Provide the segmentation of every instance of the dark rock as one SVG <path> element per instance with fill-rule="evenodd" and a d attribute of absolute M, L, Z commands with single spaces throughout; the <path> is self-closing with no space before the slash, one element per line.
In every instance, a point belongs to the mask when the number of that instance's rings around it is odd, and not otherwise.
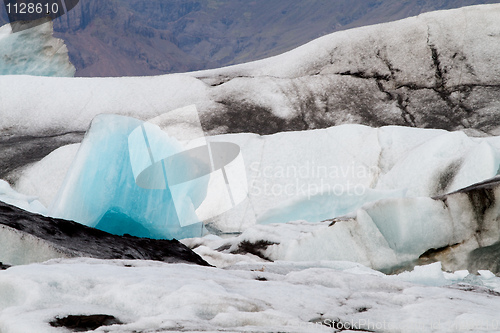
<path fill-rule="evenodd" d="M 176 240 L 157 240 L 145 238 L 140 238 L 127 235 L 123 236 L 117 236 L 71 221 L 42 216 L 28 212 L 0 201 L 0 232 L 6 227 L 20 232 L 20 238 L 24 235 L 30 235 L 54 247 L 61 253 L 61 257 L 88 257 L 102 259 L 135 259 L 154 260 L 172 263 L 191 263 L 200 265 L 209 266 L 201 257 Z M 0 253 L 0 259 L 2 259 L 2 253 Z"/>
<path fill-rule="evenodd" d="M 500 241 L 492 245 L 476 249 L 471 252 L 468 257 L 468 268 L 471 272 L 475 273 L 479 270 L 490 270 L 491 272 L 500 273 Z"/>
<path fill-rule="evenodd" d="M 265 260 L 267 260 L 272 261 L 264 255 L 264 252 L 269 246 L 279 244 L 265 240 L 261 240 L 254 243 L 245 240 L 240 243 L 237 250 L 232 253 L 239 254 L 244 254 L 249 253 L 257 256 Z"/>
<path fill-rule="evenodd" d="M 74 332 L 82 332 L 96 329 L 102 326 L 108 326 L 118 324 L 124 324 L 113 316 L 101 314 L 95 315 L 70 315 L 66 317 L 60 318 L 56 318 L 49 324 L 54 327 L 64 327 L 69 329 Z"/>

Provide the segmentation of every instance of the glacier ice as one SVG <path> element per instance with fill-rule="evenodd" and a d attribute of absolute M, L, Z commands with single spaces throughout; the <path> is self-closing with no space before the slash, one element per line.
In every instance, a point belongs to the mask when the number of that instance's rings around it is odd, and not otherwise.
<path fill-rule="evenodd" d="M 48 211 L 44 205 L 39 201 L 37 196 L 32 196 L 20 193 L 15 190 L 4 180 L 0 180 L 0 201 L 13 205 L 33 213 L 37 213 L 45 215 L 48 214 Z"/>
<path fill-rule="evenodd" d="M 393 125 L 444 128 L 450 130 L 467 128 L 476 134 L 496 134 L 500 69 L 497 59 L 499 43 L 494 42 L 498 34 L 500 5 L 496 4 L 423 14 L 415 18 L 340 32 L 325 36 L 284 54 L 260 61 L 208 71 L 152 77 L 122 78 L 39 78 L 0 77 L 0 89 L 3 93 L 0 124 L 0 129 L 20 134 L 47 132 L 56 134 L 67 131 L 85 131 L 96 114 L 111 113 L 132 116 L 145 120 L 185 105 L 196 104 L 201 113 L 204 127 L 213 133 L 253 132 L 267 134 L 287 130 L 298 130 L 350 123 L 360 123 L 372 126 Z M 444 87 L 437 87 L 436 72 L 432 56 L 431 46 L 435 49 L 445 72 Z M 447 104 L 435 90 L 442 88 L 450 93 Z M 404 113 L 397 101 L 398 96 L 408 103 L 408 113 Z M 78 117 L 74 117 L 74 110 L 78 110 Z M 423 89 L 406 89 L 412 87 Z"/>
<path fill-rule="evenodd" d="M 172 192 L 169 187 L 146 188 L 139 186 L 134 175 L 134 169 L 143 162 L 134 152 L 144 150 L 149 161 L 148 148 L 144 146 L 144 140 L 132 135 L 136 129 L 144 129 L 142 121 L 126 117 L 110 115 L 102 115 L 95 118 L 79 150 L 63 184 L 51 207 L 51 215 L 72 220 L 116 234 L 126 233 L 137 236 L 156 238 L 183 238 L 203 235 L 203 225 L 196 219 L 195 210 L 206 194 L 206 186 L 203 182 L 179 184 L 177 193 Z M 175 138 L 171 137 L 153 125 L 149 125 L 148 137 L 152 147 L 156 147 L 157 158 L 173 155 L 181 151 L 181 146 Z M 182 167 L 176 166 L 172 172 L 178 177 L 187 177 L 195 171 L 200 164 L 195 161 Z M 153 172 L 149 182 L 163 181 L 163 176 Z M 184 226 L 180 224 L 182 220 L 197 221 Z M 168 169 L 173 166 L 168 164 L 163 166 Z M 183 196 L 177 200 L 175 196 Z"/>
<path fill-rule="evenodd" d="M 168 186 L 177 209 L 184 212 L 185 198 L 190 196 L 196 208 L 196 215 L 184 214 L 180 222 L 182 226 L 201 220 L 208 220 L 231 209 L 246 199 L 248 191 L 244 162 L 238 145 L 230 142 L 213 142 L 207 141 L 204 135 L 196 107 L 192 105 L 166 113 L 149 121 L 133 131 L 129 136 L 129 150 L 132 167 L 137 185 L 149 189 L 161 189 Z M 168 137 L 175 138 L 176 142 L 182 146 L 182 151 L 175 154 L 164 151 L 162 141 L 169 141 Z M 207 187 L 206 192 L 200 193 L 196 199 L 194 193 L 186 193 L 186 189 Z M 182 117 L 183 121 L 179 121 L 179 113 Z"/>
<path fill-rule="evenodd" d="M 365 204 L 392 197 L 431 197 L 454 191 L 495 176 L 500 164 L 499 152 L 500 142 L 499 137 L 483 138 L 470 138 L 460 132 L 448 132 L 440 130 L 428 130 L 389 126 L 376 129 L 358 125 L 342 125 L 327 129 L 284 133 L 267 136 L 260 136 L 253 134 L 234 134 L 209 137 L 212 144 L 227 142 L 239 146 L 246 170 L 239 178 L 247 177 L 248 199 L 227 212 L 211 220 L 220 230 L 239 231 L 256 223 L 285 222 L 295 220 L 319 221 L 354 212 Z M 24 171 L 18 182 L 18 188 L 26 189 L 30 195 L 39 195 L 43 203 L 50 202 L 53 195 L 42 187 L 39 168 L 35 165 Z M 38 164 L 54 170 L 53 175 L 46 171 L 47 186 L 58 187 L 61 182 L 55 175 L 63 173 L 57 167 L 63 164 L 63 154 L 70 160 L 73 156 L 69 147 L 56 151 Z M 199 206 L 208 210 L 217 202 L 209 202 L 207 195 Z M 136 149 L 145 154 L 144 142 L 136 141 L 140 146 Z M 149 163 L 147 158 L 140 163 Z M 145 168 L 137 164 L 140 170 Z"/>
<path fill-rule="evenodd" d="M 163 330 L 199 332 L 203 331 L 258 332 L 332 332 L 332 321 L 357 324 L 355 331 L 412 332 L 492 332 L 498 330 L 500 278 L 495 277 L 477 276 L 475 280 L 485 286 L 477 286 L 466 282 L 464 272 L 448 273 L 439 272 L 438 264 L 418 268 L 408 274 L 393 276 L 387 276 L 357 264 L 345 262 L 312 262 L 302 263 L 286 262 L 241 264 L 225 269 L 192 265 L 174 265 L 150 261 L 115 260 L 77 259 L 52 260 L 45 263 L 13 267 L 0 272 L 0 330 L 5 333 L 56 332 L 60 330 L 46 324 L 56 317 L 84 314 L 105 314 L 114 316 L 125 324 L 105 327 L 106 331 L 114 332 Z"/>
<path fill-rule="evenodd" d="M 257 223 L 264 224 L 290 222 L 288 221 L 304 220 L 310 222 L 317 222 L 330 219 L 337 216 L 342 216 L 353 212 L 360 208 L 365 204 L 388 198 L 399 198 L 405 196 L 406 189 L 390 190 L 375 190 L 360 186 L 353 188 L 343 188 L 339 186 L 337 188 L 333 187 L 324 193 L 309 195 L 300 199 L 292 199 L 281 204 L 277 204 L 276 207 L 270 209 L 258 218 Z M 314 192 L 314 186 L 312 188 Z"/>
<path fill-rule="evenodd" d="M 15 190 L 21 193 L 35 197 L 46 207 L 49 207 L 54 200 L 64 180 L 65 176 L 75 157 L 81 144 L 71 144 L 59 148 L 49 154 L 44 158 L 38 162 L 33 164 L 22 170 L 15 185 Z"/>
<path fill-rule="evenodd" d="M 496 177 L 491 181 L 435 198 L 421 197 L 390 198 L 367 204 L 348 216 L 340 217 L 317 223 L 309 223 L 305 221 L 290 222 L 285 224 L 257 225 L 246 229 L 241 235 L 232 239 L 222 239 L 218 241 L 198 239 L 192 242 L 208 257 L 224 259 L 225 255 L 253 248 L 252 252 L 267 260 L 284 260 L 299 261 L 322 260 L 347 260 L 361 263 L 370 267 L 388 272 L 409 268 L 420 262 L 442 261 L 444 270 L 469 269 L 472 273 L 486 268 L 494 272 L 498 272 L 498 240 L 500 236 L 498 195 L 500 190 L 499 181 Z"/>
<path fill-rule="evenodd" d="M 68 51 L 63 41 L 52 36 L 52 22 L 48 22 L 13 34 L 10 23 L 0 27 L 0 48 L 1 52 L 0 63 L 0 75 L 28 75 L 45 76 L 68 77 L 74 76 L 75 70 L 74 66 L 69 62 Z"/>
<path fill-rule="evenodd" d="M 273 260 L 351 260 L 379 269 L 393 270 L 402 265 L 413 265 L 426 251 L 460 244 L 449 255 L 437 254 L 446 269 L 474 268 L 468 262 L 467 254 L 477 248 L 493 245 L 499 238 L 494 205 L 481 204 L 481 193 L 462 189 L 476 183 L 496 176 L 500 165 L 500 137 L 472 138 L 461 132 L 408 128 L 392 126 L 376 128 L 359 125 L 343 125 L 325 129 L 261 136 L 254 134 L 231 134 L 208 137 L 211 144 L 232 143 L 240 148 L 246 175 L 248 194 L 247 199 L 226 212 L 203 221 L 212 233 L 244 232 L 235 243 L 264 241 L 278 243 L 263 250 L 262 255 Z M 98 116 L 69 172 L 52 210 L 53 214 L 94 226 L 110 231 L 130 233 L 123 225 L 136 225 L 135 230 L 137 236 L 147 236 L 141 210 L 122 201 L 133 192 L 126 193 L 122 187 L 126 183 L 132 184 L 151 165 L 144 141 L 138 139 L 128 142 L 134 129 L 139 137 L 150 127 L 139 120 L 129 119 L 126 126 L 111 125 L 118 119 L 128 119 L 120 116 Z M 192 218 L 202 220 L 201 207 L 205 212 L 218 211 L 216 196 L 208 192 L 206 185 L 183 188 L 188 192 L 170 193 L 171 206 L 175 211 L 175 197 L 182 198 L 191 193 L 191 203 L 180 209 L 183 216 L 177 223 L 179 228 Z M 33 189 L 42 188 L 36 178 L 38 173 L 36 164 L 24 171 L 18 183 L 23 185 L 29 179 Z M 71 149 L 64 148 L 41 161 L 39 165 L 61 164 L 63 154 L 71 158 Z M 95 172 L 98 159 L 92 156 L 89 148 L 97 146 L 107 153 L 104 161 Z M 181 150 L 180 146 L 172 151 L 151 151 L 157 162 L 164 156 Z M 125 150 L 135 146 L 141 157 L 130 165 L 130 152 Z M 87 182 L 79 181 L 101 176 L 106 169 L 114 176 Z M 156 164 L 159 168 L 150 170 L 152 179 L 161 178 L 161 164 Z M 28 194 L 46 196 L 42 201 L 47 202 L 51 191 L 33 191 Z M 201 228 L 195 233 L 175 234 L 179 238 L 201 236 Z M 95 202 L 87 207 L 83 203 L 87 198 L 79 199 L 83 192 Z M 328 221 L 313 227 L 311 223 L 289 224 L 295 220 L 313 222 Z M 125 165 L 130 177 L 124 182 L 120 175 Z M 152 140 L 162 141 L 162 130 L 157 127 L 158 135 L 151 136 Z M 57 187 L 62 181 L 54 179 L 50 180 Z M 282 226 L 271 225 L 279 222 L 289 222 Z M 238 251 L 237 244 L 230 251 Z M 121 141 L 111 138 L 122 137 Z"/>

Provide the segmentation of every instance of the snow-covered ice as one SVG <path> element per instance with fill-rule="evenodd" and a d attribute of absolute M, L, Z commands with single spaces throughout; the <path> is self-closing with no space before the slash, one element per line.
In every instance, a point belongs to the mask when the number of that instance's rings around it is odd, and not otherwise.
<path fill-rule="evenodd" d="M 467 272 L 443 273 L 438 264 L 417 268 L 412 272 L 394 276 L 388 276 L 355 263 L 330 261 L 299 263 L 287 262 L 265 263 L 242 263 L 223 269 L 180 264 L 166 264 L 148 261 L 106 261 L 90 259 L 50 260 L 46 263 L 13 267 L 0 273 L 0 329 L 3 333 L 32 332 L 61 332 L 47 324 L 55 318 L 73 315 L 109 314 L 116 317 L 125 324 L 102 327 L 95 332 L 311 332 L 332 332 L 332 326 L 377 332 L 495 332 L 498 328 L 500 279 L 484 272 L 471 283 Z"/>
<path fill-rule="evenodd" d="M 234 253 L 242 242 L 272 242 L 263 251 L 263 256 L 273 260 L 350 260 L 378 269 L 392 270 L 400 265 L 410 265 L 427 251 L 461 244 L 450 258 L 441 258 L 446 269 L 470 268 L 466 255 L 474 249 L 494 244 L 500 238 L 495 201 L 479 209 L 468 193 L 452 193 L 496 176 L 500 165 L 500 137 L 472 138 L 460 132 L 390 126 L 375 128 L 359 125 L 342 125 L 325 129 L 260 136 L 256 134 L 231 134 L 208 137 L 209 142 L 228 142 L 239 146 L 246 170 L 248 196 L 245 201 L 219 216 L 204 221 L 207 230 L 216 233 L 244 232 L 231 246 L 230 253 Z M 147 199 L 155 190 L 140 189 L 136 184 L 128 153 L 130 132 L 143 122 L 136 119 L 109 115 L 96 118 L 64 180 L 61 165 L 69 166 L 77 146 L 63 147 L 23 171 L 16 187 L 19 191 L 26 189 L 28 194 L 38 196 L 42 202 L 50 202 L 52 215 L 95 226 L 103 219 L 114 228 L 104 230 L 121 234 L 130 233 L 139 236 L 154 223 L 163 225 L 164 231 L 155 231 L 155 237 L 197 237 L 206 232 L 200 227 L 189 233 L 177 233 L 175 225 L 166 226 L 161 208 L 174 207 L 170 198 Z M 197 204 L 206 208 L 216 202 L 200 186 L 185 189 Z M 139 205 L 134 191 L 140 191 L 144 205 Z M 132 124 L 128 130 L 120 130 L 119 122 Z M 41 165 L 47 176 L 38 180 Z M 330 225 L 334 218 L 342 217 L 339 222 Z M 109 221 L 121 221 L 118 227 Z M 59 194 L 53 194 L 62 183 Z M 268 225 L 274 223 L 288 223 L 284 225 Z M 128 175 L 128 181 L 123 180 L 124 174 Z"/>
<path fill-rule="evenodd" d="M 452 192 L 473 184 L 496 176 L 500 163 L 500 137 L 470 138 L 463 133 L 395 127 L 372 128 L 359 125 L 343 125 L 326 129 L 297 132 L 288 132 L 267 136 L 252 134 L 235 134 L 210 137 L 210 142 L 231 142 L 240 147 L 246 169 L 249 193 L 247 202 L 219 217 L 216 224 L 227 231 L 241 231 L 243 227 L 258 223 L 286 222 L 301 219 L 314 222 L 354 212 L 364 204 L 392 197 L 430 197 Z M 73 145 L 55 151 L 40 162 L 24 170 L 15 187 L 31 195 L 38 195 L 43 203 L 50 204 L 54 197 L 54 191 L 61 187 L 63 173 L 61 169 L 63 165 L 68 166 L 72 160 L 77 146 Z M 108 126 L 112 126 L 112 117 L 99 117 L 101 123 L 110 120 Z M 99 144 L 94 149 L 113 150 L 105 145 Z M 87 152 L 80 152 L 80 159 L 88 159 Z M 120 159 L 118 165 L 129 164 L 128 159 Z M 45 177 L 40 177 L 40 165 L 46 172 Z M 128 143 L 121 141 L 118 146 L 125 149 Z M 112 171 L 116 164 L 107 164 L 107 169 Z"/>
<path fill-rule="evenodd" d="M 21 173 L 19 179 L 16 184 L 15 189 L 19 192 L 29 195 L 36 196 L 45 207 L 50 207 L 63 183 L 65 177 L 78 151 L 80 144 L 71 144 L 59 148 L 52 152 L 40 161 L 24 169 Z"/>
<path fill-rule="evenodd" d="M 4 180 L 0 180 L 0 201 L 13 205 L 33 213 L 48 214 L 48 209 L 37 199 L 39 197 L 22 194 L 16 191 Z"/>
<path fill-rule="evenodd" d="M 51 138 L 89 130 L 83 143 L 60 147 L 38 162 L 28 160 L 6 174 L 15 186 L 0 180 L 0 199 L 29 211 L 64 216 L 96 227 L 102 221 L 114 232 L 163 237 L 199 237 L 203 231 L 180 233 L 171 193 L 159 193 L 136 186 L 144 160 L 131 158 L 129 148 L 144 144 L 129 135 L 148 120 L 160 127 L 186 119 L 181 111 L 170 111 L 193 103 L 200 112 L 202 126 L 211 134 L 249 132 L 267 134 L 290 130 L 306 130 L 269 135 L 233 134 L 210 136 L 210 142 L 238 145 L 246 171 L 248 198 L 238 206 L 206 222 L 206 229 L 220 235 L 183 239 L 183 243 L 218 268 L 147 261 L 79 259 L 58 259 L 36 264 L 23 264 L 67 256 L 50 243 L 2 226 L 0 252 L 16 266 L 0 272 L 0 333 L 61 332 L 48 322 L 69 315 L 112 314 L 124 324 L 98 328 L 97 332 L 329 332 L 346 329 L 380 332 L 499 332 L 500 279 L 486 267 L 498 267 L 496 253 L 499 238 L 500 186 L 496 177 L 500 166 L 500 137 L 468 137 L 498 133 L 499 68 L 499 4 L 426 14 L 396 22 L 331 34 L 277 57 L 216 70 L 143 78 L 86 79 L 1 75 L 0 143 L 8 145 L 32 139 Z M 49 24 L 12 35 L 7 27 L 0 28 L 0 47 L 11 54 L 6 74 L 72 76 L 64 45 L 52 37 Z M 193 198 L 186 214 L 193 217 L 199 204 L 205 212 L 218 211 L 210 193 L 199 187 L 185 189 Z M 19 45 L 45 49 L 38 60 L 18 54 Z M 148 138 L 164 142 L 164 135 L 148 127 Z M 168 155 L 181 149 L 171 142 L 166 147 Z M 431 130 L 391 126 L 438 127 Z M 408 271 L 388 276 L 380 271 L 396 272 L 400 269 Z M 472 256 L 477 249 L 486 251 L 486 256 Z M 442 261 L 419 267 L 422 261 Z"/>

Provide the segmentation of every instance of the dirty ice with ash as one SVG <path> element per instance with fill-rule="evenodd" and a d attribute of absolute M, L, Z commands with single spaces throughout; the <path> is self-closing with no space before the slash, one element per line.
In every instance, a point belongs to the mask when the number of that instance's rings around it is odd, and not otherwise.
<path fill-rule="evenodd" d="M 500 259 L 500 177 L 500 97 L 500 5 L 486 5 L 425 14 L 405 20 L 330 34 L 282 55 L 256 62 L 209 71 L 151 77 L 89 79 L 24 75 L 0 76 L 0 179 L 0 200 L 32 212 L 95 226 L 107 215 L 128 226 L 120 231 L 141 236 L 154 230 L 142 218 L 170 197 L 134 199 L 130 188 L 134 180 L 127 148 L 129 130 L 179 108 L 195 105 L 209 143 L 231 142 L 241 147 L 248 198 L 236 207 L 203 222 L 197 236 L 190 230 L 182 242 L 215 267 L 143 261 L 76 258 L 61 250 L 49 251 L 38 257 L 33 249 L 47 249 L 51 243 L 12 226 L 0 225 L 0 261 L 13 266 L 0 273 L 0 332 L 59 332 L 49 322 L 70 315 L 108 314 L 121 322 L 94 330 L 98 332 L 324 332 L 355 330 L 373 332 L 492 332 L 499 331 Z M 191 188 L 192 205 L 185 209 L 190 215 L 219 210 L 203 187 Z M 71 76 L 66 57 L 60 57 L 58 65 L 37 59 L 35 68 L 52 68 L 39 75 Z M 17 36 L 27 39 L 50 35 L 51 25 L 43 25 Z M 3 27 L 0 45 L 17 45 L 16 37 Z M 21 65 L 9 74 L 39 74 Z M 22 257 L 12 246 L 23 247 L 34 256 Z M 44 43 L 60 45 L 50 37 Z"/>

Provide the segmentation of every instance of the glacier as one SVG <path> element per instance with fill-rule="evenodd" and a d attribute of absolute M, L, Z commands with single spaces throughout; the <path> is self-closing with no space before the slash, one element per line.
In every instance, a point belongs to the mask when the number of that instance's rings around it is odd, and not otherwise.
<path fill-rule="evenodd" d="M 145 120 L 186 105 L 195 104 L 200 112 L 204 129 L 210 133 L 247 132 L 269 134 L 281 131 L 321 128 L 348 123 L 358 123 L 373 126 L 396 125 L 414 127 L 439 128 L 450 130 L 468 129 L 477 135 L 496 134 L 500 68 L 496 58 L 499 51 L 499 4 L 491 4 L 425 14 L 399 21 L 330 34 L 284 54 L 260 61 L 208 71 L 150 77 L 124 78 L 51 78 L 41 77 L 25 79 L 8 76 L 0 77 L 0 90 L 6 93 L 0 111 L 4 116 L 0 121 L 0 130 L 20 135 L 48 132 L 55 136 L 70 131 L 85 131 L 94 117 L 101 113 L 113 113 L 135 117 Z M 74 110 L 78 110 L 78 117 L 74 117 Z"/>
<path fill-rule="evenodd" d="M 357 123 L 377 127 L 391 125 L 444 129 L 452 131 L 463 130 L 472 136 L 496 135 L 500 69 L 495 57 L 499 53 L 497 39 L 499 28 L 498 18 L 500 6 L 493 4 L 424 14 L 414 18 L 335 33 L 318 39 L 282 55 L 247 64 L 200 72 L 149 77 L 107 78 L 67 78 L 12 76 L 0 76 L 0 89 L 3 93 L 0 109 L 0 146 L 9 149 L 0 149 L 0 178 L 15 183 L 23 167 L 39 160 L 58 147 L 81 141 L 93 118 L 99 114 L 116 114 L 134 117 L 145 121 L 187 105 L 196 105 L 204 131 L 210 135 L 247 132 L 269 134 L 285 131 L 315 129 L 350 123 Z M 15 153 L 9 148 L 16 143 Z"/>
<path fill-rule="evenodd" d="M 220 248 L 225 254 L 238 253 L 244 244 L 264 242 L 266 246 L 258 251 L 262 257 L 271 260 L 346 260 L 358 262 L 373 268 L 389 272 L 427 260 L 441 260 L 444 268 L 449 270 L 466 269 L 475 270 L 487 267 L 496 272 L 494 259 L 474 263 L 469 257 L 473 251 L 495 245 L 500 238 L 495 194 L 485 194 L 497 189 L 495 180 L 500 166 L 500 137 L 471 138 L 462 132 L 409 128 L 393 126 L 374 128 L 361 125 L 342 125 L 325 129 L 260 136 L 256 134 L 230 134 L 206 137 L 212 143 L 233 143 L 240 148 L 246 171 L 248 194 L 245 200 L 230 210 L 206 220 L 200 219 L 198 207 L 208 209 L 218 201 L 213 193 L 203 192 L 206 187 L 186 189 L 203 195 L 193 199 L 192 214 L 207 228 L 193 227 L 191 234 L 165 230 L 180 228 L 179 218 L 168 225 L 150 207 L 171 199 L 171 209 L 176 209 L 171 197 L 154 197 L 142 194 L 139 201 L 134 193 L 146 193 L 147 189 L 137 189 L 128 153 L 128 135 L 143 121 L 119 116 L 97 116 L 80 148 L 74 145 L 60 148 L 39 163 L 46 168 L 55 167 L 55 172 L 46 171 L 44 179 L 37 180 L 40 167 L 35 164 L 21 173 L 16 189 L 20 192 L 39 197 L 42 202 L 50 202 L 50 214 L 100 228 L 99 221 L 103 221 L 114 228 L 105 230 L 121 234 L 130 233 L 139 236 L 149 236 L 141 226 L 149 228 L 147 220 L 166 225 L 166 229 L 154 237 L 199 237 L 208 231 L 217 234 L 243 233 L 232 240 L 217 242 L 201 239 L 185 244 L 202 244 L 211 256 Z M 70 165 L 65 179 L 61 181 L 60 165 Z M 62 186 L 55 198 L 46 186 Z M 124 130 L 116 129 L 121 122 L 131 125 Z M 443 249 L 429 257 L 426 253 L 432 249 Z M 99 152 L 96 157 L 91 154 L 97 147 Z"/>
<path fill-rule="evenodd" d="M 343 330 L 397 332 L 498 332 L 500 250 L 498 105 L 500 68 L 498 64 L 499 4 L 425 14 L 415 18 L 333 34 L 274 58 L 210 71 L 142 78 L 90 79 L 0 75 L 0 179 L 0 199 L 35 213 L 0 204 L 0 260 L 18 266 L 0 266 L 0 332 L 58 332 L 49 322 L 71 315 L 108 314 L 120 322 L 96 330 L 114 332 L 176 331 L 301 332 Z M 246 199 L 228 210 L 216 194 L 231 187 L 225 182 L 211 188 L 215 178 L 197 177 L 195 182 L 184 181 L 214 171 L 204 158 L 193 160 L 183 152 L 205 146 L 231 150 L 235 164 L 225 170 L 240 181 L 234 192 Z M 169 136 L 171 123 L 183 123 L 182 130 L 204 138 L 190 146 Z M 115 233 L 162 238 L 184 238 L 180 242 L 112 235 L 68 221 L 35 214 L 60 216 Z M 168 168 L 182 191 L 172 192 L 162 166 L 170 161 L 178 167 Z M 186 114 L 184 106 L 194 104 L 199 112 L 202 133 Z M 216 267 L 190 266 L 187 262 L 208 263 Z M 42 32 L 49 26 L 41 26 L 25 34 Z M 9 34 L 7 45 L 16 45 Z M 180 155 L 180 162 L 168 159 Z M 160 247 L 151 251 L 152 242 Z"/>

